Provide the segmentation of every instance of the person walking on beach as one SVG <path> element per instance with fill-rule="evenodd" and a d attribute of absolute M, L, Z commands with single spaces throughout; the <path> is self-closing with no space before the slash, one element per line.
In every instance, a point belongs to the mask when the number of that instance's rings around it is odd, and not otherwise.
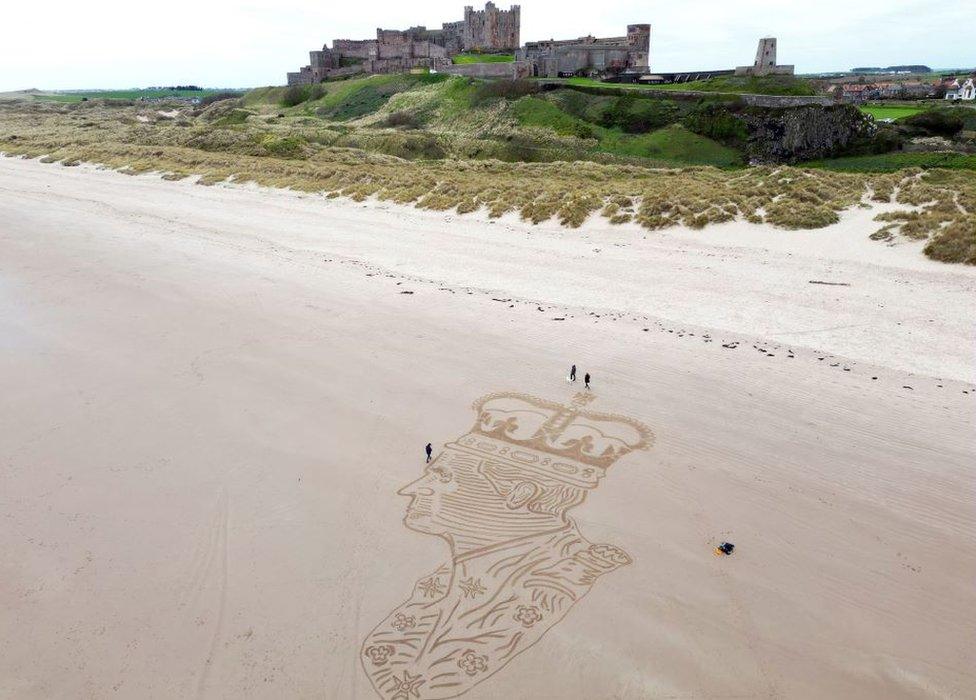
<path fill-rule="evenodd" d="M 426 456 L 426 461 L 428 464 L 431 460 L 432 451 L 432 447 L 431 443 L 428 443 L 425 448 Z"/>
<path fill-rule="evenodd" d="M 589 390 L 590 388 L 590 374 L 587 372 L 584 377 L 584 381 L 585 389 Z"/>
<path fill-rule="evenodd" d="M 570 381 L 575 382 L 576 380 L 576 366 L 577 365 L 573 364 L 570 371 L 570 376 L 569 374 Z"/>

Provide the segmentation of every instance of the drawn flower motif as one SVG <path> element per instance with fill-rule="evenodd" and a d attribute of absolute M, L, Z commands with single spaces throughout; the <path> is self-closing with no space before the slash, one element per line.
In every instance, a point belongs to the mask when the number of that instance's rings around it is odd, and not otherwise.
<path fill-rule="evenodd" d="M 428 597 L 435 597 L 443 593 L 444 587 L 436 577 L 429 577 L 420 583 L 419 586 L 425 598 Z"/>
<path fill-rule="evenodd" d="M 382 666 L 387 662 L 389 657 L 394 651 L 394 647 L 391 645 L 372 645 L 365 650 L 365 655 L 369 657 L 374 666 Z"/>
<path fill-rule="evenodd" d="M 469 597 L 473 598 L 485 593 L 486 589 L 481 582 L 480 578 L 475 580 L 474 577 L 470 577 L 461 581 L 459 585 L 465 597 Z"/>
<path fill-rule="evenodd" d="M 605 544 L 591 545 L 590 550 L 593 555 L 616 565 L 621 566 L 632 563 L 630 557 L 622 550 L 614 546 Z"/>
<path fill-rule="evenodd" d="M 472 649 L 467 649 L 458 660 L 458 666 L 465 671 L 466 675 L 473 676 L 479 672 L 487 671 L 487 655 L 477 655 Z"/>
<path fill-rule="evenodd" d="M 402 632 L 407 629 L 415 627 L 416 621 L 414 616 L 408 616 L 402 613 L 397 613 L 392 623 L 392 627 L 397 631 Z"/>
<path fill-rule="evenodd" d="M 536 606 L 529 606 L 519 605 L 516 610 L 514 617 L 517 621 L 521 622 L 524 627 L 531 627 L 538 621 L 542 619 L 542 615 Z"/>
<path fill-rule="evenodd" d="M 411 697 L 420 698 L 419 687 L 427 681 L 419 674 L 413 677 L 409 672 L 404 671 L 402 679 L 394 675 L 392 679 L 394 685 L 391 700 L 410 700 Z"/>

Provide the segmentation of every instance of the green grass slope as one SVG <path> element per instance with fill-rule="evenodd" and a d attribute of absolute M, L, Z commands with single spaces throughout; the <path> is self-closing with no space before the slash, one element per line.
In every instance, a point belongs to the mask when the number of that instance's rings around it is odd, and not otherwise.
<path fill-rule="evenodd" d="M 894 120 L 915 115 L 927 110 L 923 107 L 892 105 L 865 105 L 858 107 L 863 113 L 871 115 L 876 120 L 890 119 Z"/>
<path fill-rule="evenodd" d="M 514 54 L 491 54 L 469 53 L 464 53 L 454 56 L 452 60 L 454 64 L 496 63 L 503 63 L 514 62 L 515 58 Z"/>
<path fill-rule="evenodd" d="M 812 96 L 818 94 L 811 82 L 805 79 L 791 76 L 770 76 L 756 77 L 721 76 L 705 80 L 668 84 L 614 84 L 588 78 L 543 79 L 547 82 L 563 82 L 568 85 L 575 86 L 625 90 L 653 90 L 706 92 L 732 94 L 755 94 L 797 96 Z"/>
<path fill-rule="evenodd" d="M 513 112 L 520 125 L 550 130 L 558 135 L 583 139 L 591 144 L 584 147 L 590 152 L 627 158 L 648 159 L 658 164 L 675 165 L 712 165 L 718 167 L 731 167 L 743 164 L 742 156 L 735 150 L 724 146 L 711 139 L 692 133 L 676 122 L 642 133 L 626 133 L 619 128 L 609 128 L 570 114 L 557 104 L 561 96 L 556 94 L 552 100 L 535 97 L 523 97 L 513 104 Z M 592 116 L 593 110 L 606 101 L 596 100 L 594 105 L 575 105 L 576 109 Z"/>

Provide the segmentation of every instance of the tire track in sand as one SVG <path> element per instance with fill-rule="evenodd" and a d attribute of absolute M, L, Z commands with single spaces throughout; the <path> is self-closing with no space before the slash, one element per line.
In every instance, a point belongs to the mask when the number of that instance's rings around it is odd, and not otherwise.
<path fill-rule="evenodd" d="M 214 520 L 211 550 L 203 580 L 198 587 L 197 594 L 202 589 L 208 580 L 213 580 L 215 575 L 219 586 L 218 610 L 207 654 L 198 679 L 196 697 L 201 698 L 205 697 L 206 686 L 213 663 L 219 639 L 222 633 L 225 613 L 227 584 L 228 579 L 227 548 L 229 509 L 227 490 L 225 486 L 219 496 Z M 216 561 L 219 568 L 215 574 L 213 569 Z"/>

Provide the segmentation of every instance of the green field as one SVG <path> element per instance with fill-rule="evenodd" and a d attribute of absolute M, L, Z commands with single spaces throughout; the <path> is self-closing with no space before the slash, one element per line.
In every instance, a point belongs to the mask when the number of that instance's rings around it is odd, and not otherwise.
<path fill-rule="evenodd" d="M 496 63 L 501 63 L 514 62 L 514 55 L 508 54 L 490 54 L 468 53 L 461 53 L 452 58 L 454 64 Z"/>
<path fill-rule="evenodd" d="M 920 168 L 924 169 L 937 168 L 976 171 L 976 155 L 970 154 L 927 152 L 917 153 L 892 153 L 875 155 L 855 156 L 806 162 L 802 166 L 849 172 L 893 172 L 906 168 Z"/>
<path fill-rule="evenodd" d="M 754 94 L 811 96 L 817 93 L 807 80 L 788 76 L 754 77 L 720 76 L 711 79 L 681 83 L 657 84 L 622 84 L 608 83 L 589 78 L 546 78 L 544 82 L 560 82 L 571 86 L 594 87 L 627 90 L 653 90 L 706 92 L 732 94 Z"/>
<path fill-rule="evenodd" d="M 216 89 L 186 90 L 127 89 L 129 90 L 104 90 L 33 93 L 34 99 L 63 102 L 80 102 L 84 99 L 92 100 L 96 99 L 123 100 L 178 98 L 202 98 L 225 90 Z"/>
<path fill-rule="evenodd" d="M 876 120 L 890 119 L 895 120 L 915 115 L 927 110 L 923 107 L 892 105 L 894 106 L 871 105 L 859 106 L 860 111 L 871 116 Z"/>

